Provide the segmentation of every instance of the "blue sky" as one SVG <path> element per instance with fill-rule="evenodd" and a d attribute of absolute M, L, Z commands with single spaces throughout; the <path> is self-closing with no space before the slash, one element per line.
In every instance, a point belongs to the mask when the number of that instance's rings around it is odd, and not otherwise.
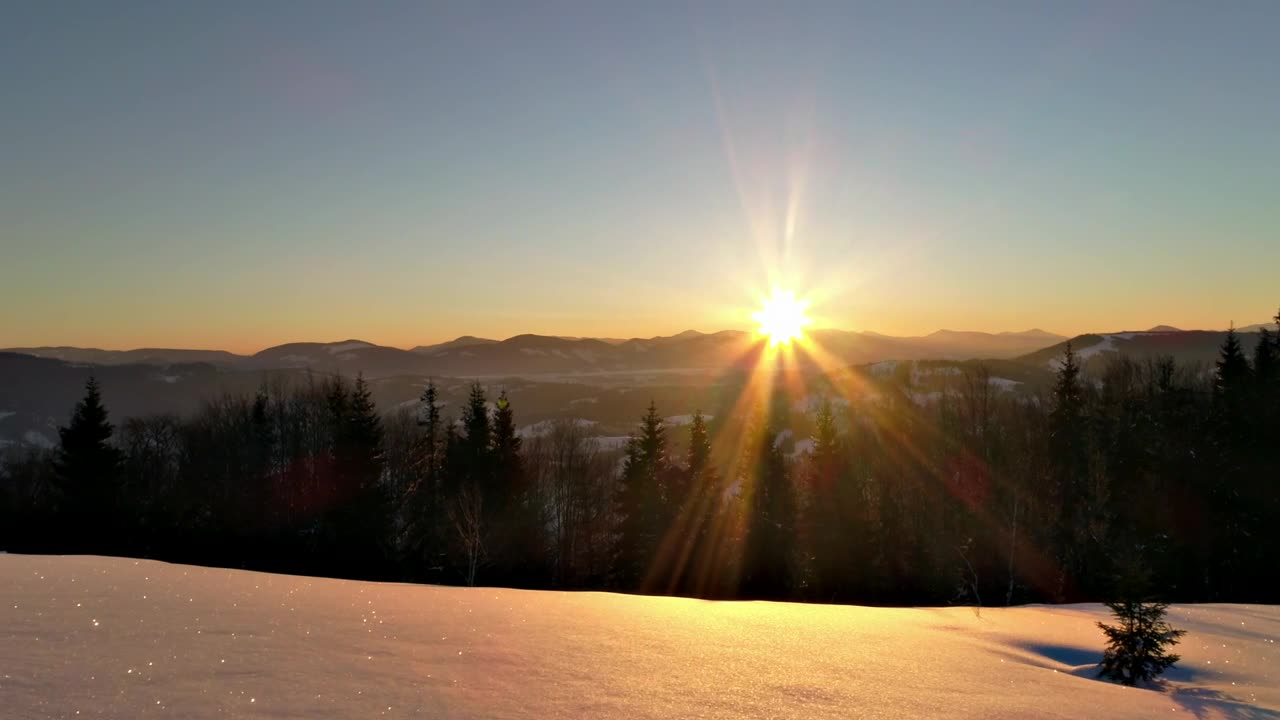
<path fill-rule="evenodd" d="M 182 3 L 19 2 L 6 6 L 0 28 L 0 306 L 0 345 L 215 346 L 248 351 L 284 341 L 356 338 L 407 346 L 467 333 L 502 337 L 517 333 L 629 336 L 746 326 L 755 297 L 773 283 L 812 297 L 819 324 L 909 335 L 943 327 L 999 331 L 1038 326 L 1064 333 L 1174 325 L 1210 328 L 1263 321 L 1280 305 L 1280 55 L 1278 3 L 692 3 Z"/>

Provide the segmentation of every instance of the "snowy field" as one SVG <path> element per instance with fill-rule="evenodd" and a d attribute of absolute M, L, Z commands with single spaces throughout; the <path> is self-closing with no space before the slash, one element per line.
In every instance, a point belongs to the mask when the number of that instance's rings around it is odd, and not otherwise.
<path fill-rule="evenodd" d="M 561 593 L 361 583 L 210 569 L 123 559 L 0 555 L 0 717 L 355 718 L 924 718 L 1280 718 L 1280 608 L 1252 606 L 1179 606 L 1170 611 L 1171 622 L 1190 631 L 1179 648 L 1184 660 L 1161 688 L 1129 689 L 1092 679 L 1103 637 L 1093 624 L 1106 614 L 1099 606 L 1033 607 L 1009 609 L 889 609 L 768 603 L 716 602 L 592 593 Z"/>

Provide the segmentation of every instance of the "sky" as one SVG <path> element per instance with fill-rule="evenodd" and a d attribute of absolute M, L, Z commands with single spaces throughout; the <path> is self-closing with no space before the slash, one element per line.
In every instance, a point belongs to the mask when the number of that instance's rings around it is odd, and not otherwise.
<path fill-rule="evenodd" d="M 284 342 L 358 339 L 405 347 L 468 334 L 501 338 L 520 333 L 624 337 L 748 327 L 757 299 L 775 285 L 809 299 L 815 325 L 897 334 L 924 334 L 940 328 L 993 331 L 1041 328 L 1065 334 L 1171 325 L 1214 329 L 1267 321 L 1280 305 L 1280 2 L 1120 2 L 648 3 L 474 2 L 77 2 L 17 0 L 0 18 L 0 346 L 205 347 L 248 352 Z"/>

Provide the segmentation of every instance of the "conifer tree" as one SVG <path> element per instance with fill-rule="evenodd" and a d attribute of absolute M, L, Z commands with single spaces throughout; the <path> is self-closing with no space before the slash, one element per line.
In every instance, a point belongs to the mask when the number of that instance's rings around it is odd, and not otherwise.
<path fill-rule="evenodd" d="M 382 468 L 382 449 L 383 431 L 380 417 L 367 383 L 362 376 L 358 374 L 350 399 L 345 432 L 348 471 L 352 477 L 356 488 L 362 492 L 377 485 L 380 481 Z"/>
<path fill-rule="evenodd" d="M 475 584 L 483 566 L 494 558 L 494 510 L 501 506 L 502 499 L 494 478 L 492 427 L 485 388 L 476 381 L 471 387 L 461 415 L 462 434 L 450 427 L 446 432 L 446 456 L 441 486 L 451 550 L 448 564 L 455 572 L 459 572 L 468 584 Z"/>
<path fill-rule="evenodd" d="M 438 390 L 433 379 L 429 379 L 420 399 L 421 413 L 419 424 L 423 429 L 423 445 L 421 457 L 422 467 L 422 477 L 428 486 L 433 488 L 438 476 L 442 455 L 440 447 L 442 430 Z"/>
<path fill-rule="evenodd" d="M 1251 370 L 1236 332 L 1231 327 L 1225 338 L 1215 367 L 1214 386 L 1215 392 L 1220 400 L 1228 405 L 1235 405 L 1241 402 L 1246 395 L 1251 375 Z"/>
<path fill-rule="evenodd" d="M 746 555 L 743 589 L 747 597 L 770 599 L 786 598 L 791 588 L 791 557 L 795 534 L 795 518 L 794 495 L 790 482 L 787 461 L 780 446 L 783 412 L 776 410 L 769 414 L 753 443 L 756 460 L 747 467 L 752 477 L 745 478 L 750 484 Z"/>
<path fill-rule="evenodd" d="M 334 403 L 343 413 L 338 422 L 338 436 L 336 440 L 336 464 L 338 489 L 333 510 L 334 550 L 340 561 L 348 563 L 352 574 L 365 576 L 376 575 L 385 570 L 390 527 L 390 506 L 382 480 L 383 456 L 382 452 L 383 432 L 381 420 L 367 383 L 359 374 L 352 390 L 342 401 Z"/>
<path fill-rule="evenodd" d="M 547 574 L 542 511 L 532 487 L 528 483 L 521 452 L 522 441 L 516 430 L 513 409 L 505 389 L 500 392 L 492 418 L 492 466 L 494 493 L 497 503 L 488 510 L 491 525 L 495 530 L 495 555 L 501 558 L 499 570 L 503 584 L 521 586 L 535 586 L 542 583 Z"/>
<path fill-rule="evenodd" d="M 445 457 L 444 426 L 442 422 L 438 392 L 434 379 L 430 379 L 420 398 L 420 405 L 417 423 L 422 432 L 413 451 L 413 474 L 415 478 L 409 485 L 401 506 L 405 560 L 415 575 L 426 576 L 428 569 L 439 562 L 438 554 L 442 551 L 446 521 L 441 495 L 442 471 Z"/>
<path fill-rule="evenodd" d="M 1068 341 L 1056 374 L 1049 420 L 1049 462 L 1052 481 L 1052 491 L 1056 514 L 1053 535 L 1056 554 L 1061 558 L 1061 575 L 1059 579 L 1059 600 L 1068 599 L 1067 595 L 1086 591 L 1079 586 L 1089 580 L 1085 576 L 1087 558 L 1096 549 L 1088 531 L 1094 511 L 1090 489 L 1088 434 L 1085 396 L 1077 357 Z"/>
<path fill-rule="evenodd" d="M 487 397 L 483 386 L 477 382 L 471 386 L 466 404 L 462 411 L 462 425 L 464 434 L 459 438 L 459 457 L 453 480 L 457 482 L 464 481 L 474 484 L 487 503 L 493 501 L 494 490 L 490 475 L 492 439 Z"/>
<path fill-rule="evenodd" d="M 842 455 L 833 411 L 829 398 L 824 397 L 817 410 L 812 450 L 808 459 L 807 482 L 812 509 L 809 527 L 810 553 L 813 570 L 816 596 L 823 601 L 830 601 L 839 597 L 847 582 L 850 571 L 850 534 L 846 530 L 851 520 L 849 514 L 852 510 L 841 465 Z"/>
<path fill-rule="evenodd" d="M 114 428 L 108 419 L 108 411 L 102 403 L 99 386 L 95 378 L 91 376 L 86 383 L 84 398 L 78 403 L 68 426 L 59 428 L 60 444 L 54 463 L 56 484 L 61 496 L 59 505 L 67 524 L 66 533 L 73 550 L 94 551 L 109 548 L 122 461 L 121 454 L 111 443 Z"/>
<path fill-rule="evenodd" d="M 1118 624 L 1097 623 L 1107 637 L 1107 645 L 1099 669 L 1099 676 L 1132 686 L 1140 682 L 1149 682 L 1179 661 L 1180 656 L 1168 652 L 1168 648 L 1177 644 L 1186 631 L 1174 628 L 1164 620 L 1168 603 L 1124 601 L 1106 603 Z"/>
<path fill-rule="evenodd" d="M 705 419 L 700 410 L 695 410 L 691 418 L 690 427 L 690 441 L 687 456 L 687 462 L 689 474 L 696 484 L 710 471 L 711 442 Z"/>
<path fill-rule="evenodd" d="M 667 461 L 665 430 L 652 400 L 636 434 L 632 436 L 627 446 L 623 470 L 617 489 L 616 509 L 620 523 L 613 568 L 614 582 L 618 587 L 628 590 L 642 590 L 650 565 L 654 560 L 664 532 L 661 482 Z"/>

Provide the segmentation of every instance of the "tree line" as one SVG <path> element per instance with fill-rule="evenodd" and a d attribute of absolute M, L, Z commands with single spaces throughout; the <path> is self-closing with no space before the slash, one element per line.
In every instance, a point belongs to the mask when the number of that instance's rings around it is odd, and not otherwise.
<path fill-rule="evenodd" d="M 380 413 L 363 378 L 321 377 L 265 385 L 254 395 L 213 398 L 192 416 L 131 417 L 115 428 L 93 379 L 54 448 L 11 451 L 0 469 L 0 547 L 19 552 L 114 554 L 269 571 L 366 579 L 540 588 L 604 589 L 713 598 L 750 598 L 881 604 L 1002 604 L 1110 599 L 1123 587 L 1169 601 L 1280 601 L 1271 577 L 1280 553 L 1280 336 L 1263 329 L 1251 354 L 1230 331 L 1214 367 L 1205 371 L 1164 358 L 1113 357 L 1098 376 L 1086 376 L 1070 346 L 1057 363 L 1052 390 L 1039 394 L 1003 393 L 984 368 L 965 370 L 935 402 L 920 404 L 903 381 L 857 380 L 859 391 L 821 401 L 812 412 L 808 452 L 788 455 L 780 442 L 795 414 L 780 387 L 712 422 L 696 412 L 677 443 L 652 403 L 622 452 L 604 446 L 573 421 L 555 422 L 544 436 L 520 437 L 510 399 L 474 383 L 456 417 L 446 416 L 435 383 L 428 383 L 416 407 Z"/>

